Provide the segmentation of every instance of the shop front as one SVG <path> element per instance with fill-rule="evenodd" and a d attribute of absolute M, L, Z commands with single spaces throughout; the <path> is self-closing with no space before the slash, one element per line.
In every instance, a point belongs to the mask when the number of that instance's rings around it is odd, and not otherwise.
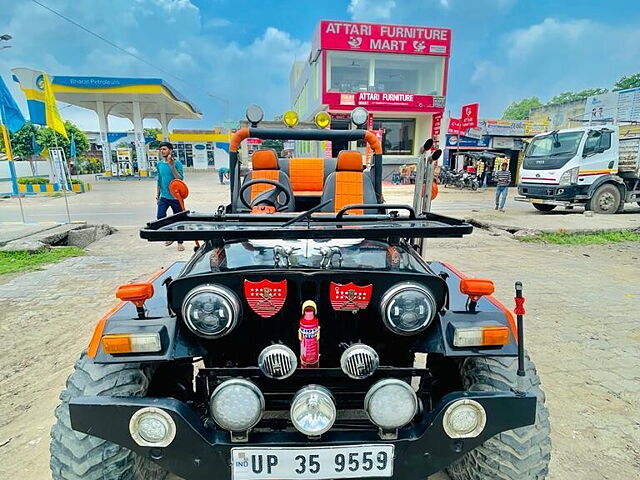
<path fill-rule="evenodd" d="M 501 164 L 506 162 L 512 174 L 513 183 L 517 183 L 517 176 L 521 160 L 528 141 L 532 137 L 548 130 L 549 124 L 545 122 L 498 120 L 481 119 L 478 123 L 478 127 L 467 131 L 467 135 L 445 134 L 445 148 L 443 158 L 443 165 L 447 168 L 453 170 L 465 170 L 470 166 L 478 169 L 478 163 L 482 162 L 482 168 L 494 172 L 499 169 Z"/>
<path fill-rule="evenodd" d="M 437 130 L 445 105 L 448 66 L 451 44 L 451 29 L 441 28 L 330 21 L 321 21 L 316 30 L 308 60 L 294 63 L 290 78 L 292 107 L 303 121 L 312 121 L 317 111 L 328 111 L 332 118 L 331 129 L 345 129 L 356 128 L 349 122 L 349 114 L 355 107 L 362 106 L 370 113 L 368 128 L 377 132 L 381 138 L 386 162 L 402 164 L 419 154 L 420 147 L 426 139 L 440 135 Z M 364 148 L 364 145 L 352 145 L 334 144 L 330 150 L 333 157 L 344 148 Z"/>

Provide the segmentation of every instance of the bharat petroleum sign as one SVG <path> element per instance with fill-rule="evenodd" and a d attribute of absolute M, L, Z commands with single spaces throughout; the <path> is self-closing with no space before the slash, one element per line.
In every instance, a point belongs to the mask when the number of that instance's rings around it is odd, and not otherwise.
<path fill-rule="evenodd" d="M 367 52 L 382 52 L 427 55 L 449 56 L 451 41 L 451 29 L 413 26 L 389 25 L 348 22 L 320 21 L 320 44 L 318 48 L 332 50 L 351 50 Z"/>

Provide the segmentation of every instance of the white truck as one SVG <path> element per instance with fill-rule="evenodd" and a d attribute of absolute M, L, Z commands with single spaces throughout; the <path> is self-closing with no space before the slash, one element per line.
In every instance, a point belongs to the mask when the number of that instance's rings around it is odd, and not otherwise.
<path fill-rule="evenodd" d="M 530 202 L 539 211 L 548 212 L 559 206 L 570 208 L 580 205 L 599 214 L 611 214 L 623 211 L 625 203 L 640 202 L 640 126 L 599 125 L 557 130 L 535 136 L 527 147 L 520 171 L 517 200 Z"/>

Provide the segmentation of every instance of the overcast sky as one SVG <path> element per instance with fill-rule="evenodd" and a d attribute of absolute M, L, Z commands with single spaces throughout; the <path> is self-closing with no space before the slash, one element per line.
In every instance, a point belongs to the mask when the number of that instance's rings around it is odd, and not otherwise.
<path fill-rule="evenodd" d="M 0 0 L 0 34 L 12 34 L 11 48 L 0 49 L 0 74 L 15 94 L 19 105 L 26 111 L 25 99 L 11 78 L 10 68 L 20 66 L 44 70 L 53 75 L 128 76 L 161 77 L 194 102 L 205 115 L 202 121 L 173 121 L 170 128 L 210 128 L 221 123 L 225 116 L 225 101 L 230 104 L 230 117 L 239 119 L 248 103 L 263 105 L 269 119 L 290 107 L 288 77 L 293 60 L 307 57 L 314 28 L 321 19 L 346 20 L 448 27 L 454 31 L 447 108 L 457 113 L 461 104 L 478 101 L 482 118 L 498 117 L 510 102 L 536 94 L 543 102 L 559 92 L 594 87 L 610 87 L 621 76 L 640 72 L 640 0 L 335 0 L 316 1 L 196 0 L 38 0 L 157 67 L 141 62 L 72 25 L 30 0 Z M 60 104 L 62 117 L 75 121 L 83 130 L 97 130 L 97 118 L 93 112 Z M 111 131 L 132 128 L 128 120 L 110 119 Z"/>

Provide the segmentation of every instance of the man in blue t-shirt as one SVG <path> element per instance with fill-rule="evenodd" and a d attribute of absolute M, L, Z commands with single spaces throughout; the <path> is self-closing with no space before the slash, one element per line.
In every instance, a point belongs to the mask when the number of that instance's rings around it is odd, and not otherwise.
<path fill-rule="evenodd" d="M 170 207 L 174 215 L 182 210 L 179 201 L 173 196 L 169 190 L 169 185 L 172 180 L 177 179 L 183 180 L 183 166 L 181 162 L 173 158 L 173 145 L 168 142 L 162 142 L 159 146 L 159 151 L 163 159 L 157 163 L 157 193 L 156 197 L 157 203 L 157 219 L 166 217 Z M 179 241 L 177 247 L 178 251 L 184 251 L 183 242 Z M 168 241 L 165 245 L 170 245 L 174 242 Z"/>

